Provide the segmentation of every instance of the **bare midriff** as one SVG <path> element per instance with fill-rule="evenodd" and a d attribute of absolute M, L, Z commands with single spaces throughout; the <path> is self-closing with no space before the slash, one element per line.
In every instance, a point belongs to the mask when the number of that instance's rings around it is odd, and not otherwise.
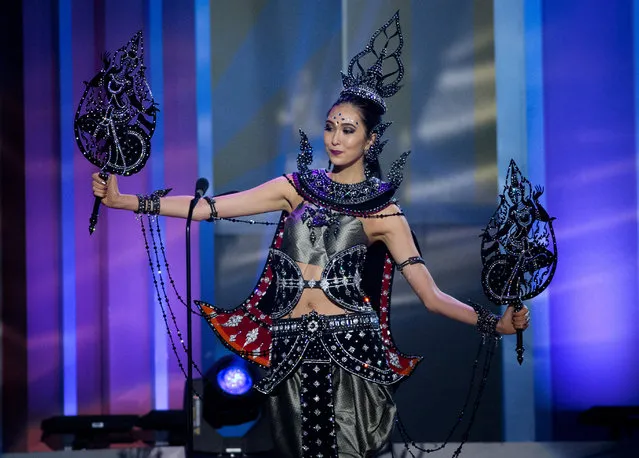
<path fill-rule="evenodd" d="M 285 318 L 296 318 L 310 313 L 314 311 L 319 314 L 324 315 L 335 315 L 351 313 L 335 304 L 329 299 L 321 289 L 317 288 L 305 288 L 302 293 L 298 302 L 292 311 Z M 323 268 L 315 265 L 301 263 L 297 263 L 301 270 L 305 280 L 313 280 L 320 281 Z"/>

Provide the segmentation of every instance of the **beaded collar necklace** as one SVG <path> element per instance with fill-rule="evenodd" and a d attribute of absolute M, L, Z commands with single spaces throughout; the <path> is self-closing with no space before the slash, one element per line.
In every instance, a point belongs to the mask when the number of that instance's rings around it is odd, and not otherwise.
<path fill-rule="evenodd" d="M 309 170 L 300 174 L 300 180 L 305 187 L 321 200 L 334 205 L 343 206 L 349 206 L 361 204 L 394 190 L 390 184 L 381 180 L 376 177 L 372 177 L 360 182 L 351 184 L 337 182 L 331 179 L 325 169 L 319 169 L 315 170 Z"/>
<path fill-rule="evenodd" d="M 352 184 L 340 183 L 332 180 L 325 169 L 309 169 L 313 159 L 313 151 L 305 133 L 300 130 L 300 151 L 297 158 L 298 172 L 291 175 L 294 186 L 302 197 L 316 204 L 347 214 L 366 217 L 381 210 L 391 204 L 396 203 L 394 196 L 402 180 L 402 170 L 406 160 L 407 152 L 394 162 L 389 175 L 389 182 L 383 181 L 376 177 L 368 177 L 364 181 Z"/>

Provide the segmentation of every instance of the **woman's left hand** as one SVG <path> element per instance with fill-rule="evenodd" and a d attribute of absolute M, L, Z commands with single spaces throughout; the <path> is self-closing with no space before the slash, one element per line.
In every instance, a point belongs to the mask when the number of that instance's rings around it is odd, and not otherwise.
<path fill-rule="evenodd" d="M 514 307 L 509 305 L 497 324 L 497 331 L 501 334 L 514 334 L 518 329 L 524 330 L 528 328 L 530 321 L 530 310 L 524 305 L 519 312 L 514 312 Z"/>

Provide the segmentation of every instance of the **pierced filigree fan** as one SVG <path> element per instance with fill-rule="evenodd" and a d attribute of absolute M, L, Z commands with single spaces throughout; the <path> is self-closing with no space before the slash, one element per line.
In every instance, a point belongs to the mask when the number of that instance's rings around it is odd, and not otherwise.
<path fill-rule="evenodd" d="M 525 300 L 535 297 L 547 288 L 551 281 L 555 272 L 557 263 L 557 245 L 552 223 L 555 218 L 550 217 L 539 201 L 544 189 L 538 185 L 533 189 L 532 185 L 521 173 L 515 162 L 511 159 L 504 188 L 497 209 L 490 219 L 482 234 L 481 256 L 483 265 L 482 282 L 484 293 L 496 305 L 513 305 L 516 311 L 521 309 Z M 517 360 L 522 364 L 524 351 L 522 333 L 517 331 Z"/>
<path fill-rule="evenodd" d="M 74 124 L 76 142 L 83 155 L 93 164 L 100 168 L 101 178 L 106 179 L 110 173 L 126 176 L 139 172 L 144 166 L 150 155 L 151 147 L 150 141 L 155 129 L 158 109 L 145 76 L 146 68 L 143 63 L 143 47 L 142 32 L 138 31 L 126 44 L 110 56 L 107 52 L 103 57 L 103 68 L 89 81 L 85 83 L 86 87 L 75 115 Z M 96 197 L 88 231 L 93 234 L 97 221 L 100 199 Z"/>

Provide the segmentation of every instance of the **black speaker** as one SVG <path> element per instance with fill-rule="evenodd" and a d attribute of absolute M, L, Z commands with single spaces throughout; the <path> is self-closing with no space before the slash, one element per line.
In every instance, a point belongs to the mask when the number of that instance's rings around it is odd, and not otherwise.
<path fill-rule="evenodd" d="M 119 443 L 133 443 L 137 439 L 133 430 L 138 419 L 136 415 L 82 415 L 78 416 L 56 416 L 43 420 L 41 424 L 42 435 L 41 440 L 53 450 L 75 450 L 108 448 L 110 444 Z"/>
<path fill-rule="evenodd" d="M 139 418 L 136 425 L 141 429 L 139 436 L 143 442 L 152 447 L 169 446 L 184 446 L 186 442 L 186 416 L 184 410 L 152 410 L 147 414 Z"/>
<path fill-rule="evenodd" d="M 639 406 L 595 406 L 579 414 L 579 420 L 582 424 L 605 427 L 609 430 L 611 440 L 617 441 L 626 438 L 630 438 L 639 439 Z"/>

